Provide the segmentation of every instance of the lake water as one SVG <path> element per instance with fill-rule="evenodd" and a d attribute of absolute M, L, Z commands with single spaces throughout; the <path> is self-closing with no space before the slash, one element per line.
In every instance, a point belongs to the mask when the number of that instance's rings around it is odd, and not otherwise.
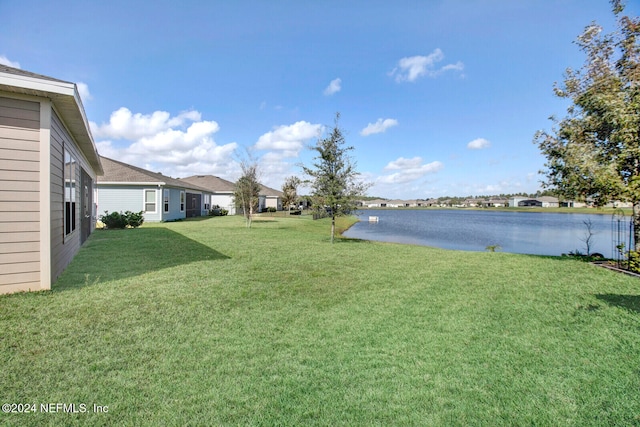
<path fill-rule="evenodd" d="M 584 221 L 591 220 L 594 235 L 591 240 L 591 252 L 598 252 L 612 259 L 616 250 L 612 240 L 612 235 L 618 235 L 617 221 L 612 222 L 612 215 L 530 212 L 456 209 L 434 210 L 425 209 L 421 210 L 379 210 L 371 209 L 357 212 L 360 221 L 344 233 L 345 237 L 391 242 L 413 244 L 468 251 L 485 251 L 488 245 L 499 245 L 504 252 L 544 255 L 559 255 L 577 250 L 586 254 L 584 239 L 587 233 Z M 622 223 L 628 246 L 628 217 L 626 224 Z M 368 216 L 377 216 L 380 222 L 374 223 L 368 221 Z"/>

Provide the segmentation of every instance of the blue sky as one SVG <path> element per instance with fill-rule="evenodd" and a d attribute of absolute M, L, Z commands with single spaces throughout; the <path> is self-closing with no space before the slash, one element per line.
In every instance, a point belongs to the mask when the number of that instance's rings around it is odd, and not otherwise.
<path fill-rule="evenodd" d="M 313 154 L 308 148 L 333 125 L 336 111 L 362 177 L 373 185 L 368 194 L 390 198 L 424 198 L 538 191 L 544 159 L 532 141 L 535 130 L 551 128 L 550 115 L 564 116 L 567 104 L 553 96 L 553 83 L 561 81 L 566 67 L 580 68 L 585 58 L 573 41 L 594 20 L 608 32 L 616 28 L 607 0 L 571 0 L 309 1 L 289 0 L 267 1 L 64 1 L 0 0 L 0 62 L 34 72 L 78 83 L 100 154 L 176 177 L 198 174 L 213 174 L 234 181 L 239 175 L 238 159 L 248 152 L 259 161 L 264 184 L 279 189 L 286 175 L 301 175 L 300 163 L 309 164 Z M 637 15 L 640 9 L 638 2 L 628 1 L 626 14 Z"/>

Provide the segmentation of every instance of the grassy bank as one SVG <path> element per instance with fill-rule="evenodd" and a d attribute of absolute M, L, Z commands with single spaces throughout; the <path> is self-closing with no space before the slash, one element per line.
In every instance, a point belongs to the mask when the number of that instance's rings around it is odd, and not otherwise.
<path fill-rule="evenodd" d="M 309 217 L 257 219 L 251 231 L 243 227 L 241 217 L 226 217 L 146 226 L 133 230 L 97 231 L 49 293 L 0 296 L 0 403 L 37 403 L 71 403 L 87 405 L 87 413 L 0 414 L 0 425 L 578 425 L 640 425 L 640 281 L 574 260 L 499 253 L 473 253 L 344 239 L 330 246 L 328 221 L 312 221 Z M 108 407 L 108 413 L 93 413 L 93 404 Z"/>

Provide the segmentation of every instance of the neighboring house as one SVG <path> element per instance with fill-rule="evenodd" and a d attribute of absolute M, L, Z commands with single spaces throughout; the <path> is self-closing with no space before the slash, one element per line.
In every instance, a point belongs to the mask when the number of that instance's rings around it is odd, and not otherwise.
<path fill-rule="evenodd" d="M 207 215 L 211 205 L 211 193 L 206 189 L 182 180 L 177 179 L 108 158 L 101 157 L 104 170 L 104 175 L 99 178 L 97 183 L 98 193 L 97 201 L 99 213 L 110 212 L 142 211 L 145 221 L 150 222 L 168 221 Z"/>
<path fill-rule="evenodd" d="M 508 206 L 511 207 L 516 207 L 520 206 L 520 202 L 522 202 L 528 200 L 533 200 L 526 196 L 512 196 L 508 201 Z"/>
<path fill-rule="evenodd" d="M 259 208 L 259 212 L 263 211 L 269 208 L 275 208 L 279 211 L 282 210 L 282 200 L 283 192 L 274 189 L 263 185 L 261 185 L 261 189 L 260 194 L 262 201 L 262 196 L 264 196 L 264 207 Z"/>
<path fill-rule="evenodd" d="M 485 201 L 484 199 L 482 202 L 482 206 L 491 207 L 504 207 L 508 206 L 509 203 L 507 199 L 498 199 L 492 198 L 490 199 Z"/>
<path fill-rule="evenodd" d="M 477 207 L 483 203 L 484 201 L 484 199 L 480 199 L 470 198 L 469 199 L 465 199 L 462 205 L 466 207 Z"/>
<path fill-rule="evenodd" d="M 543 196 L 536 199 L 536 200 L 540 201 L 542 205 L 542 207 L 559 207 L 559 199 L 555 197 L 549 196 Z"/>
<path fill-rule="evenodd" d="M 366 201 L 363 202 L 363 206 L 370 208 L 387 207 L 387 200 L 381 199 L 376 199 L 372 200 Z"/>
<path fill-rule="evenodd" d="M 103 171 L 77 87 L 72 83 L 6 66 L 0 64 L 0 293 L 23 291 L 48 290 L 66 267 L 95 228 L 94 186 L 97 176 Z"/>
<path fill-rule="evenodd" d="M 181 181 L 206 189 L 211 193 L 211 206 L 218 206 L 228 211 L 230 215 L 234 215 L 236 212 L 233 194 L 235 190 L 235 185 L 234 183 L 212 175 L 196 175 L 184 178 L 180 178 Z"/>
<path fill-rule="evenodd" d="M 587 203 L 579 201 L 571 200 L 565 200 L 559 203 L 560 207 L 575 208 L 582 208 L 587 207 Z"/>

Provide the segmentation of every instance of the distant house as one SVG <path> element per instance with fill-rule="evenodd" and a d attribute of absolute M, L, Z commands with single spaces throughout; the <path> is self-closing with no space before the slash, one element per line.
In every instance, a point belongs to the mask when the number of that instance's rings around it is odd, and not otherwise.
<path fill-rule="evenodd" d="M 52 285 L 66 267 L 95 228 L 94 186 L 97 176 L 102 173 L 102 166 L 91 134 L 77 86 L 72 83 L 6 66 L 0 64 L 0 293 L 51 289 Z"/>
<path fill-rule="evenodd" d="M 484 201 L 484 199 L 469 198 L 467 200 L 466 198 L 462 204 L 462 205 L 466 207 L 476 207 L 481 206 Z"/>
<path fill-rule="evenodd" d="M 212 194 L 211 202 L 213 206 L 219 206 L 227 210 L 232 215 L 236 214 L 236 208 L 233 195 L 235 191 L 235 183 L 212 175 L 193 175 L 179 180 L 190 183 L 206 189 Z M 258 212 L 264 211 L 270 207 L 274 207 L 278 210 L 282 210 L 282 192 L 263 185 L 261 187 L 259 198 Z"/>
<path fill-rule="evenodd" d="M 260 193 L 261 199 L 264 198 L 264 206 L 260 207 L 258 211 L 263 211 L 269 208 L 274 208 L 279 211 L 283 210 L 282 209 L 282 200 L 283 192 L 274 189 L 261 184 L 261 189 Z"/>
<path fill-rule="evenodd" d="M 559 199 L 555 197 L 547 196 L 543 196 L 536 199 L 536 200 L 540 201 L 542 205 L 542 207 L 559 207 Z"/>
<path fill-rule="evenodd" d="M 482 201 L 482 205 L 488 207 L 503 207 L 508 206 L 509 203 L 507 199 L 490 198 L 489 200 L 483 201 L 485 200 Z"/>
<path fill-rule="evenodd" d="M 104 175 L 99 178 L 97 184 L 97 199 L 98 209 L 101 215 L 106 211 L 113 212 L 129 211 L 136 212 L 142 211 L 146 222 L 168 221 L 207 215 L 211 205 L 211 192 L 194 184 L 111 159 L 102 156 L 102 163 L 104 170 Z"/>
<path fill-rule="evenodd" d="M 235 184 L 231 182 L 213 175 L 195 175 L 184 178 L 180 178 L 181 181 L 206 189 L 211 193 L 211 206 L 218 206 L 228 211 L 230 215 L 235 215 L 236 211 L 233 194 L 235 190 Z"/>
<path fill-rule="evenodd" d="M 508 206 L 511 207 L 516 207 L 520 206 L 520 202 L 527 200 L 531 200 L 529 197 L 525 196 L 512 196 L 508 201 Z"/>
<path fill-rule="evenodd" d="M 373 199 L 375 200 L 363 201 L 363 206 L 368 208 L 372 208 L 387 207 L 387 200 L 379 199 Z"/>
<path fill-rule="evenodd" d="M 561 202 L 559 202 L 559 206 L 561 207 L 574 208 L 580 208 L 587 207 L 587 203 L 573 200 L 565 200 Z"/>

